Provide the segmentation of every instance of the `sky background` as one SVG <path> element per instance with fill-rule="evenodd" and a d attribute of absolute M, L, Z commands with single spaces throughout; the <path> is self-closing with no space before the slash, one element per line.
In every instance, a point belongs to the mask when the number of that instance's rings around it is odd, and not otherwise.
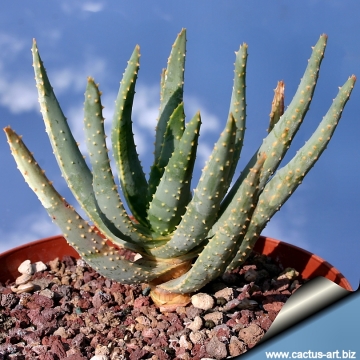
<path fill-rule="evenodd" d="M 185 109 L 188 122 L 198 109 L 203 119 L 193 186 L 194 188 L 205 161 L 225 124 L 232 90 L 234 53 L 244 41 L 248 44 L 247 85 L 247 131 L 237 175 L 266 136 L 273 92 L 278 80 L 285 80 L 285 105 L 289 104 L 307 64 L 311 49 L 323 32 L 329 36 L 326 53 L 312 105 L 285 161 L 300 148 L 316 128 L 343 83 L 353 74 L 360 76 L 360 3 L 356 1 L 317 0 L 296 2 L 284 1 L 199 0 L 195 1 L 84 1 L 25 1 L 0 2 L 0 122 L 2 128 L 9 125 L 20 134 L 59 191 L 75 206 L 74 201 L 61 177 L 45 131 L 38 104 L 30 51 L 32 38 L 36 38 L 40 52 L 56 94 L 75 136 L 85 151 L 82 130 L 82 112 L 87 76 L 93 76 L 103 92 L 104 113 L 109 127 L 121 76 L 136 44 L 140 45 L 142 55 L 133 115 L 135 136 L 144 169 L 147 173 L 152 161 L 152 147 L 159 102 L 159 86 L 161 69 L 165 66 L 173 42 L 182 28 L 187 28 L 187 53 L 185 77 Z M 343 114 L 342 120 L 328 148 L 302 184 L 265 229 L 263 234 L 300 246 L 324 258 L 340 270 L 356 289 L 360 278 L 359 182 L 360 166 L 360 84 L 357 84 Z M 0 136 L 0 252 L 27 242 L 59 233 L 33 193 L 25 183 L 14 162 L 4 135 Z"/>

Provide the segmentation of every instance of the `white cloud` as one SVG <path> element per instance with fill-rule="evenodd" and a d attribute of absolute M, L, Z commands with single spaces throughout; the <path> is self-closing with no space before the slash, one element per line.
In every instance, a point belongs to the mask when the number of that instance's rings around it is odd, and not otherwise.
<path fill-rule="evenodd" d="M 58 70 L 52 71 L 48 74 L 51 83 L 54 88 L 56 93 L 60 93 L 66 91 L 70 89 L 77 92 L 84 92 L 86 87 L 87 81 L 87 77 L 90 76 L 95 78 L 98 77 L 103 77 L 105 71 L 106 65 L 105 59 L 91 57 L 91 60 L 87 59 L 84 64 L 75 65 L 63 68 Z"/>
<path fill-rule="evenodd" d="M 79 11 L 84 12 L 90 12 L 94 13 L 102 11 L 104 9 L 105 5 L 104 1 L 101 2 L 95 1 L 72 0 L 67 0 L 69 1 L 62 1 L 61 4 L 61 10 L 68 14 L 76 13 L 76 15 Z"/>
<path fill-rule="evenodd" d="M 159 110 L 159 99 L 160 97 L 159 92 L 159 88 L 156 86 L 152 86 L 140 85 L 136 87 L 136 92 L 134 100 L 133 119 L 134 123 L 141 128 L 151 132 L 153 137 L 157 121 Z"/>
<path fill-rule="evenodd" d="M 215 143 L 220 135 L 220 121 L 217 116 L 213 114 L 202 104 L 200 100 L 195 97 L 191 96 L 185 96 L 184 102 L 188 120 L 192 118 L 198 110 L 200 113 L 202 123 L 201 125 L 199 142 L 197 152 L 197 162 L 196 166 L 202 169 L 209 157 L 213 149 Z M 216 139 L 214 142 L 209 142 L 207 135 L 214 134 Z"/>
<path fill-rule="evenodd" d="M 85 156 L 87 154 L 87 150 L 85 142 L 85 138 L 83 126 L 84 111 L 83 102 L 69 107 L 64 109 L 65 116 L 66 116 L 70 124 L 71 130 L 75 139 L 80 145 L 80 149 Z M 111 128 L 114 109 L 115 100 L 117 95 L 112 92 L 109 93 L 105 91 L 101 98 L 101 102 L 104 108 L 103 111 L 103 116 L 105 119 L 105 134 L 107 134 L 107 143 L 108 149 L 111 149 Z"/>
<path fill-rule="evenodd" d="M 37 91 L 33 77 L 10 75 L 5 72 L 6 62 L 0 60 L 0 104 L 5 107 L 11 112 L 15 114 L 34 110 L 39 112 L 38 98 Z M 85 65 L 75 65 L 49 72 L 48 74 L 51 83 L 57 96 L 67 91 L 78 92 L 83 93 L 86 87 L 87 78 L 90 74 L 94 77 L 102 77 L 106 67 L 105 61 L 99 58 L 91 58 L 91 60 L 85 61 Z M 0 43 L 1 46 L 1 38 Z"/>
<path fill-rule="evenodd" d="M 184 102 L 186 110 L 187 116 L 190 119 L 195 115 L 197 111 L 200 111 L 200 114 L 202 122 L 200 133 L 202 135 L 206 133 L 218 133 L 220 126 L 220 120 L 205 107 L 196 97 L 190 96 L 185 96 Z"/>
<path fill-rule="evenodd" d="M 16 79 L 12 81 L 6 79 L 0 70 L 0 104 L 8 109 L 12 113 L 16 114 L 28 111 L 39 110 L 39 107 L 37 99 L 37 91 L 35 87 L 34 83 L 24 80 Z"/>
<path fill-rule="evenodd" d="M 173 21 L 173 16 L 169 13 L 164 12 L 163 8 L 157 7 L 155 7 L 154 10 L 154 14 L 164 21 L 169 22 Z"/>
<path fill-rule="evenodd" d="M 140 154 L 144 156 L 153 152 L 153 142 L 155 138 L 155 129 L 158 116 L 159 102 L 159 90 L 158 86 L 151 86 L 141 85 L 137 87 L 134 103 L 133 115 L 135 139 Z M 200 100 L 193 96 L 185 96 L 184 102 L 187 122 L 195 115 L 197 111 L 200 111 L 202 122 L 200 133 L 203 136 L 212 133 L 217 133 L 219 129 L 220 120 L 213 114 L 202 104 Z M 198 160 L 198 165 L 202 168 L 209 156 L 214 145 L 206 143 L 206 137 L 203 137 L 204 142 L 202 142 L 200 137 L 197 154 Z"/>
<path fill-rule="evenodd" d="M 67 118 L 69 122 L 72 133 L 76 141 L 80 144 L 79 146 L 82 153 L 85 154 L 87 153 L 83 128 L 83 121 L 84 115 L 83 108 L 83 104 L 72 106 L 70 108 L 66 109 L 64 109 L 65 115 Z"/>
<path fill-rule="evenodd" d="M 8 71 L 8 65 L 25 49 L 25 42 L 12 35 L 4 33 L 0 33 L 0 47 L 2 50 L 0 53 L 0 104 L 9 109 L 9 111 L 16 114 L 25 111 L 29 111 L 38 109 L 37 94 L 33 79 L 18 74 L 14 76 L 11 76 Z"/>
<path fill-rule="evenodd" d="M 152 155 L 155 136 L 155 129 L 158 116 L 159 102 L 159 86 L 138 84 L 134 100 L 134 105 L 132 113 L 133 123 L 133 131 L 138 153 L 143 162 L 144 169 L 145 173 L 149 168 L 153 160 Z M 186 110 L 189 115 L 186 120 L 188 121 L 199 109 L 202 115 L 203 123 L 200 133 L 205 136 L 199 141 L 197 166 L 203 167 L 212 150 L 213 144 L 206 143 L 206 134 L 215 133 L 217 138 L 219 131 L 219 121 L 217 117 L 209 112 L 205 106 L 195 97 L 188 96 L 185 100 Z M 80 150 L 86 157 L 88 154 L 85 142 L 83 127 L 83 102 L 63 109 L 66 117 L 68 118 L 75 140 L 80 143 Z M 102 95 L 103 115 L 105 118 L 105 132 L 107 135 L 107 146 L 111 152 L 111 129 L 117 92 L 109 91 L 105 88 Z M 59 88 L 62 92 L 70 87 L 74 88 L 82 76 L 78 73 L 74 75 L 74 68 L 63 71 L 58 71 L 55 75 L 55 82 L 58 81 L 54 88 Z M 104 71 L 100 61 L 97 70 L 94 72 L 99 72 Z M 116 175 L 115 167 L 113 166 L 114 175 Z M 112 166 L 113 164 L 113 157 L 111 156 Z"/>
<path fill-rule="evenodd" d="M 208 160 L 211 153 L 213 149 L 213 147 L 208 144 L 199 142 L 201 143 L 198 144 L 197 155 L 197 162 L 196 166 L 200 168 L 202 170 L 205 165 L 205 164 Z"/>
<path fill-rule="evenodd" d="M 54 46 L 58 40 L 62 38 L 62 32 L 58 29 L 52 28 L 54 29 L 49 29 L 45 32 L 41 34 L 43 38 L 44 37 L 46 39 Z"/>
<path fill-rule="evenodd" d="M 10 58 L 16 55 L 21 51 L 23 50 L 25 46 L 25 41 L 21 40 L 14 36 L 7 33 L 0 33 L 0 46 L 2 50 L 0 54 L 1 59 L 6 58 Z"/>
<path fill-rule="evenodd" d="M 56 225 L 52 223 L 50 218 L 44 210 L 38 213 L 29 215 L 21 219 L 16 223 L 14 223 L 14 230 L 7 230 L 6 233 L 0 229 L 0 252 L 3 252 L 7 250 L 27 243 L 33 241 L 37 240 L 41 238 L 52 236 L 61 233 L 59 229 Z"/>
<path fill-rule="evenodd" d="M 154 87 L 140 86 L 136 91 L 135 102 L 133 110 L 133 129 L 135 141 L 140 157 L 146 157 L 149 151 L 152 152 L 152 146 L 155 126 L 158 113 L 158 101 L 155 95 Z M 87 157 L 88 152 L 86 147 L 83 126 L 83 104 L 73 106 L 64 110 L 69 121 L 71 129 L 76 141 L 80 143 L 80 150 Z M 105 90 L 102 97 L 103 113 L 105 120 L 105 134 L 108 136 L 106 140 L 108 149 L 111 151 L 112 147 L 111 140 L 111 131 L 113 115 L 115 110 L 115 102 L 117 93 L 113 92 L 108 92 Z M 113 166 L 114 175 L 116 175 L 115 167 Z M 113 157 L 111 156 L 112 166 L 113 164 Z"/>
<path fill-rule="evenodd" d="M 96 2 L 87 2 L 83 3 L 81 8 L 83 11 L 94 12 L 94 13 L 102 11 L 104 7 L 104 3 Z"/>

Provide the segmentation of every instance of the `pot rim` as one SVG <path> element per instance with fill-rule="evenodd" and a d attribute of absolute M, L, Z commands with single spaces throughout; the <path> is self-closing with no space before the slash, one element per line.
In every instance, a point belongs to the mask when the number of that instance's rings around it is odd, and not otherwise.
<path fill-rule="evenodd" d="M 329 263 L 320 257 L 306 250 L 291 244 L 270 237 L 260 236 L 254 248 L 254 250 L 272 258 L 284 268 L 291 267 L 295 268 L 304 279 L 311 279 L 318 276 L 322 276 L 334 282 L 349 291 L 353 290 L 349 282 L 342 273 Z M 2 268 L 0 274 L 0 281 L 14 280 L 18 275 L 17 267 L 25 260 L 29 259 L 33 262 L 40 261 L 46 262 L 52 260 L 57 257 L 61 258 L 66 255 L 79 258 L 79 254 L 70 246 L 62 235 L 57 235 L 40 239 L 12 248 L 0 254 L 0 258 L 2 264 Z M 51 250 L 49 253 L 48 246 L 49 241 L 51 244 Z"/>

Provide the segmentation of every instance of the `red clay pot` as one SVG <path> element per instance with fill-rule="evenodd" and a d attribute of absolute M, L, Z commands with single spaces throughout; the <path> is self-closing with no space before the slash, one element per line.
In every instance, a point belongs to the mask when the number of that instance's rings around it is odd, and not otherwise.
<path fill-rule="evenodd" d="M 292 267 L 296 269 L 304 279 L 310 279 L 319 276 L 325 277 L 341 286 L 347 290 L 352 291 L 351 286 L 345 277 L 335 268 L 330 264 L 319 257 L 307 251 L 293 245 L 270 238 L 261 236 L 257 242 L 255 247 L 255 251 L 269 256 L 284 267 Z M 0 265 L 1 263 L 0 282 L 4 283 L 8 280 L 14 281 L 20 275 L 16 268 L 24 261 L 28 259 L 32 262 L 40 261 L 47 262 L 57 257 L 62 258 L 65 254 L 75 258 L 79 258 L 78 254 L 66 241 L 63 236 L 59 235 L 28 243 L 0 254 Z"/>

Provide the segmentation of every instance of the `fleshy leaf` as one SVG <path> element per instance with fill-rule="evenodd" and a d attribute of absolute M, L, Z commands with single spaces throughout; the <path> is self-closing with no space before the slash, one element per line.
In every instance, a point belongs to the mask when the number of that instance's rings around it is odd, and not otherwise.
<path fill-rule="evenodd" d="M 122 190 L 132 214 L 138 222 L 146 226 L 147 224 L 146 216 L 147 206 L 147 182 L 137 153 L 132 130 L 132 110 L 135 91 L 135 87 L 139 66 L 139 59 L 140 57 L 139 46 L 136 46 L 125 70 L 118 94 L 116 102 L 112 128 L 112 144 L 114 156 L 118 171 Z"/>

